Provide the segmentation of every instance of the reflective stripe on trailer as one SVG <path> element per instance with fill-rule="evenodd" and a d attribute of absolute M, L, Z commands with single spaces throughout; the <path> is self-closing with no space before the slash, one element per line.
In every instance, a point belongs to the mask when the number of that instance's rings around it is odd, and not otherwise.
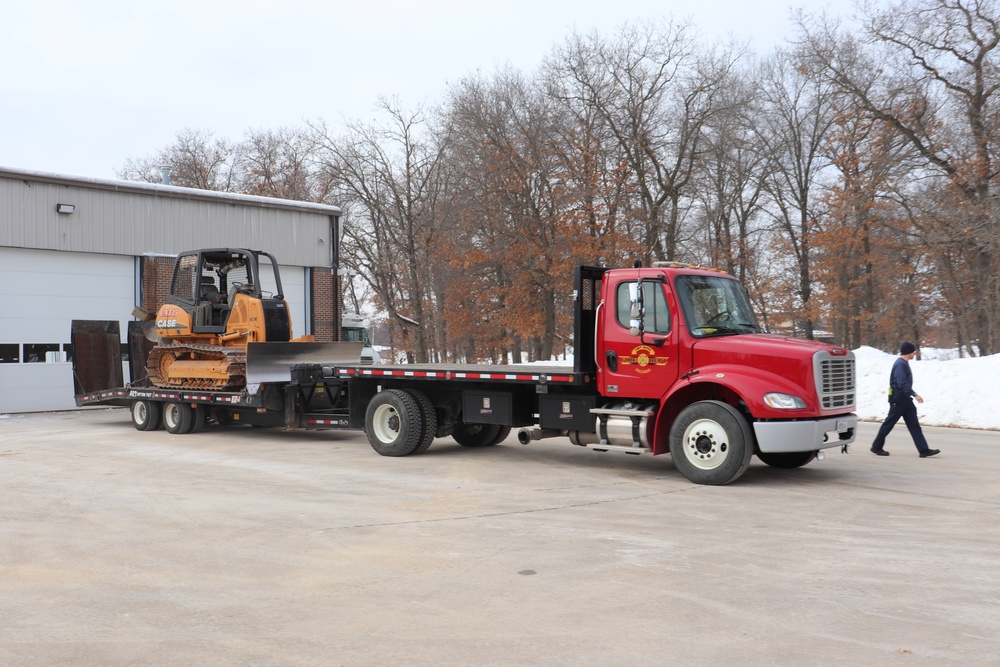
<path fill-rule="evenodd" d="M 114 390 L 108 390 L 80 396 L 79 399 L 82 402 L 89 402 L 103 400 L 110 398 L 126 398 L 128 395 L 126 391 L 122 389 L 118 389 Z"/>
<path fill-rule="evenodd" d="M 483 373 L 459 371 L 406 371 L 395 369 L 365 369 L 350 368 L 343 369 L 337 368 L 338 375 L 374 377 L 404 377 L 454 379 L 470 379 L 545 382 L 572 383 L 575 377 L 569 375 L 519 374 L 495 373 Z"/>

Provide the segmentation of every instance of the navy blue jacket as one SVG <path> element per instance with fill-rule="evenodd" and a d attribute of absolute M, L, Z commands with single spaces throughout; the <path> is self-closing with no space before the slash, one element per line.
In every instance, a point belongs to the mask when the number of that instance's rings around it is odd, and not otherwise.
<path fill-rule="evenodd" d="M 912 387 L 912 373 L 909 364 L 906 359 L 898 356 L 892 368 L 890 379 L 891 396 L 893 399 L 904 396 L 910 398 L 917 394 Z"/>

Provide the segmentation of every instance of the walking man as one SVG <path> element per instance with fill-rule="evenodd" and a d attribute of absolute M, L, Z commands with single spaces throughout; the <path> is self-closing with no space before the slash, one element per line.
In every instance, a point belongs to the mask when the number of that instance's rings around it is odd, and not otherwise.
<path fill-rule="evenodd" d="M 931 457 L 940 453 L 939 449 L 930 449 L 919 424 L 917 413 L 913 400 L 923 404 L 923 399 L 912 390 L 912 374 L 909 364 L 916 354 L 915 344 L 903 341 L 900 346 L 900 355 L 895 362 L 891 371 L 889 397 L 890 409 L 871 447 L 871 451 L 878 456 L 888 456 L 889 452 L 884 449 L 885 439 L 902 416 L 921 458 Z"/>

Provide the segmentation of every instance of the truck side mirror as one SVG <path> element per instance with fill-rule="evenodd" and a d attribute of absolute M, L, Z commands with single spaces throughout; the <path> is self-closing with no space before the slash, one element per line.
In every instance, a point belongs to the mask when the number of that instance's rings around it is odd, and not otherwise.
<path fill-rule="evenodd" d="M 638 337 L 642 335 L 644 327 L 643 325 L 644 307 L 641 289 L 641 282 L 628 285 L 631 304 L 630 309 L 630 335 Z"/>

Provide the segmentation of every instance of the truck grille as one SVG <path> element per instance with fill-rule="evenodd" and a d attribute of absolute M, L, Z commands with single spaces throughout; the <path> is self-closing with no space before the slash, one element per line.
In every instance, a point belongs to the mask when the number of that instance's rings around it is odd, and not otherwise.
<path fill-rule="evenodd" d="M 854 408 L 856 399 L 855 386 L 855 359 L 853 353 L 849 353 L 845 356 L 834 357 L 829 352 L 818 352 L 814 358 L 814 367 L 817 391 L 823 410 L 835 410 L 840 409 L 849 410 Z"/>

